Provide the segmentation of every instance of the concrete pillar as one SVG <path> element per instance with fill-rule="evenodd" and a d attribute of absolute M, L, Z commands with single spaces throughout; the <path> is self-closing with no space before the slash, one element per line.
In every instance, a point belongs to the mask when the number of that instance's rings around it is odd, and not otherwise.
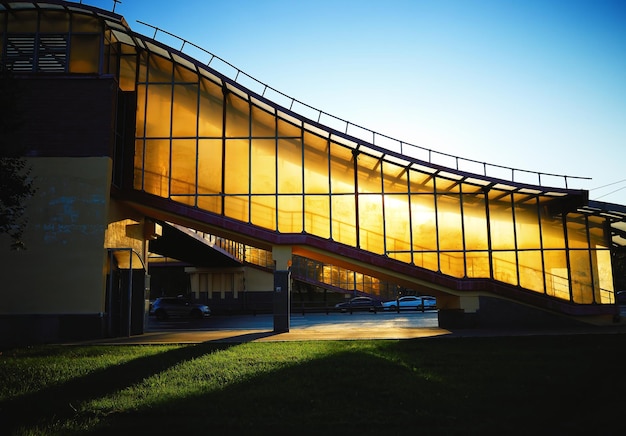
<path fill-rule="evenodd" d="M 288 332 L 290 328 L 290 307 L 291 281 L 289 269 L 291 265 L 292 250 L 290 246 L 275 246 L 272 250 L 273 259 L 275 263 L 274 280 L 274 296 L 273 300 L 274 326 L 274 332 Z"/>

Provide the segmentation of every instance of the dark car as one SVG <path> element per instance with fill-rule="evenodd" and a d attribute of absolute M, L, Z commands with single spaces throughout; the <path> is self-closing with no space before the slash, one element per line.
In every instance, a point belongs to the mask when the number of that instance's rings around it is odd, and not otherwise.
<path fill-rule="evenodd" d="M 615 293 L 615 297 L 617 304 L 622 305 L 626 305 L 626 291 L 622 290 Z"/>
<path fill-rule="evenodd" d="M 367 311 L 374 312 L 382 310 L 382 302 L 378 300 L 368 297 L 355 297 L 345 302 L 336 304 L 334 307 L 342 312 L 355 311 Z"/>
<path fill-rule="evenodd" d="M 211 314 L 210 308 L 206 305 L 194 302 L 185 298 L 175 297 L 160 297 L 152 305 L 152 312 L 158 320 L 164 320 L 173 317 L 184 317 L 197 319 L 201 319 L 207 317 Z"/>

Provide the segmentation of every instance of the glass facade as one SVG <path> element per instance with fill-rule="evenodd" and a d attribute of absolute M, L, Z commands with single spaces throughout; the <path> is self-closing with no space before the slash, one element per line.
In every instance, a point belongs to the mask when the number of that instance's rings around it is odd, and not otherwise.
<path fill-rule="evenodd" d="M 0 24 L 3 62 L 18 70 L 61 62 L 66 73 L 115 73 L 123 90 L 137 93 L 134 171 L 134 189 L 279 233 L 310 234 L 456 278 L 491 279 L 575 303 L 612 303 L 613 289 L 610 242 L 606 232 L 607 219 L 564 209 L 560 204 L 569 194 L 563 191 L 551 192 L 532 186 L 522 186 L 430 166 L 421 161 L 384 150 L 293 114 L 182 55 L 120 26 L 78 13 L 43 11 L 0 13 Z M 17 41 L 25 40 L 28 50 L 16 49 Z M 53 38 L 57 45 L 43 44 L 44 38 Z M 16 14 L 24 15 L 18 20 L 11 19 Z"/>

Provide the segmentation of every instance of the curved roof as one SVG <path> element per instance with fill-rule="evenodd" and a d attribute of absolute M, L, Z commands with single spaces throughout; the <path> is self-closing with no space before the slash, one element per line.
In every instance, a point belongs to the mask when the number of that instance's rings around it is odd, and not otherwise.
<path fill-rule="evenodd" d="M 456 183 L 469 183 L 487 191 L 493 188 L 506 192 L 513 192 L 533 196 L 538 195 L 555 198 L 570 196 L 577 197 L 572 206 L 576 207 L 588 200 L 587 191 L 567 188 L 568 179 L 581 178 L 518 169 L 480 162 L 443 153 L 409 144 L 372 131 L 313 108 L 274 89 L 250 76 L 222 59 L 192 43 L 153 26 L 140 22 L 154 30 L 153 38 L 133 31 L 122 16 L 89 5 L 58 0 L 0 2 L 0 10 L 51 9 L 88 14 L 100 18 L 120 42 L 161 56 L 194 72 L 216 83 L 244 99 L 293 124 L 359 152 L 403 166 L 448 179 Z M 180 51 L 156 40 L 160 34 L 176 38 L 181 42 Z M 183 52 L 186 48 L 192 49 L 211 58 L 204 63 Z M 328 120 L 328 124 L 342 124 L 343 131 L 323 124 L 323 120 Z M 546 186 L 545 180 L 562 183 L 564 187 Z M 453 167 L 435 162 L 437 158 L 455 163 Z M 538 177 L 536 182 L 522 182 L 518 179 L 529 177 Z M 498 177 L 487 175 L 489 169 L 499 172 Z M 239 82 L 245 80 L 248 86 L 260 88 L 256 92 Z M 277 104 L 271 97 L 286 101 L 285 105 Z M 298 107 L 309 114 L 304 115 L 296 111 Z M 222 66 L 219 72 L 215 67 L 216 63 Z M 510 173 L 510 178 L 504 178 L 503 173 Z M 310 117 L 311 113 L 317 116 L 316 121 Z"/>

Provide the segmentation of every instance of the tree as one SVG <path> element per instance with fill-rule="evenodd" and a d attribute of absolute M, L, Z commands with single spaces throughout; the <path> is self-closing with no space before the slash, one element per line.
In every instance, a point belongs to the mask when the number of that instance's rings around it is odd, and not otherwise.
<path fill-rule="evenodd" d="M 22 238 L 29 219 L 25 214 L 27 200 L 35 194 L 34 180 L 31 175 L 32 169 L 24 157 L 24 152 L 19 140 L 20 122 L 21 118 L 17 103 L 18 95 L 18 89 L 16 81 L 11 74 L 0 67 L 0 234 L 7 234 L 11 239 L 11 248 L 17 250 L 26 248 Z"/>

